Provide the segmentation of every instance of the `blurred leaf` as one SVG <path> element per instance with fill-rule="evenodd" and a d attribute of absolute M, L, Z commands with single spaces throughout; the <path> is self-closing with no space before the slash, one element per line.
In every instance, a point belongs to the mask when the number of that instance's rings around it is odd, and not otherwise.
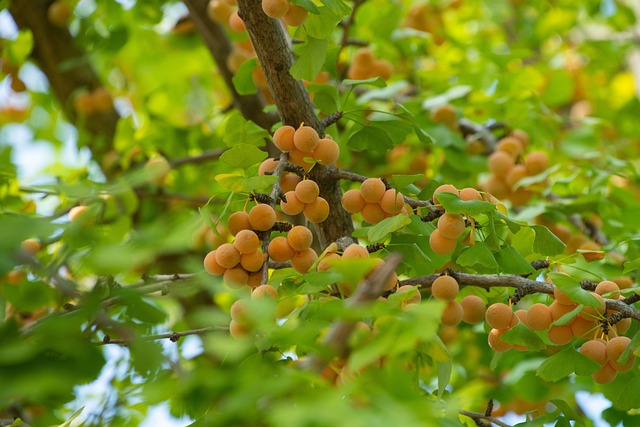
<path fill-rule="evenodd" d="M 327 40 L 316 38 L 310 35 L 307 35 L 306 41 L 296 49 L 298 56 L 291 67 L 290 72 L 293 77 L 300 80 L 304 79 L 310 81 L 314 80 L 317 75 L 320 71 L 325 61 L 328 45 Z"/>
<path fill-rule="evenodd" d="M 258 66 L 256 58 L 252 58 L 243 62 L 238 70 L 234 75 L 232 79 L 236 91 L 241 95 L 247 95 L 257 93 L 257 88 L 253 79 L 253 70 Z"/>
<path fill-rule="evenodd" d="M 252 145 L 240 143 L 227 150 L 220 156 L 220 160 L 234 167 L 246 169 L 253 165 L 261 162 L 267 158 L 268 154 L 264 151 Z"/>
<path fill-rule="evenodd" d="M 368 240 L 372 243 L 382 242 L 387 239 L 388 235 L 404 228 L 411 222 L 410 218 L 404 215 L 394 215 L 381 221 L 370 228 L 368 234 Z"/>
<path fill-rule="evenodd" d="M 562 351 L 553 355 L 544 361 L 537 370 L 536 374 L 544 380 L 551 382 L 556 382 L 574 372 L 579 375 L 589 375 L 601 368 L 600 365 L 596 362 L 577 352 L 574 348 L 570 347 Z"/>
<path fill-rule="evenodd" d="M 476 200 L 464 201 L 457 195 L 449 192 L 440 192 L 436 194 L 439 202 L 441 203 L 443 207 L 448 213 L 457 214 L 465 214 L 473 216 L 483 213 L 487 213 L 495 211 L 496 205 L 489 202 Z"/>
<path fill-rule="evenodd" d="M 215 179 L 220 185 L 229 190 L 238 193 L 249 193 L 260 190 L 264 190 L 273 185 L 278 178 L 272 175 L 244 177 L 244 176 L 229 174 L 219 174 Z"/>
<path fill-rule="evenodd" d="M 462 98 L 468 95 L 472 91 L 472 87 L 465 85 L 461 85 L 459 86 L 455 86 L 443 93 L 434 97 L 428 98 L 423 101 L 422 106 L 423 109 L 429 109 L 437 107 L 448 103 L 454 100 Z"/>
<path fill-rule="evenodd" d="M 376 152 L 383 152 L 392 148 L 393 142 L 387 132 L 379 128 L 370 126 L 364 126 L 350 136 L 346 145 L 355 150 L 370 150 Z"/>

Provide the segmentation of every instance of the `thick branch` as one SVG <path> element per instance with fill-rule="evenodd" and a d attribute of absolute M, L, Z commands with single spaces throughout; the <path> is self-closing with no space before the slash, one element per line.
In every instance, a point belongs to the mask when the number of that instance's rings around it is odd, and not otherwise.
<path fill-rule="evenodd" d="M 243 19 L 249 34 L 283 124 L 298 127 L 302 122 L 316 129 L 320 135 L 324 135 L 324 128 L 316 115 L 308 93 L 301 82 L 295 79 L 289 71 L 293 61 L 293 55 L 280 22 L 265 15 L 262 9 L 260 0 L 238 0 L 239 16 Z M 311 171 L 310 176 L 320 186 L 320 196 L 326 199 L 331 208 L 328 219 L 316 226 L 320 244 L 323 248 L 340 237 L 351 236 L 354 230 L 351 216 L 341 207 L 342 192 L 338 181 L 329 179 L 329 175 L 337 169 L 333 167 L 329 168 L 316 164 Z"/>
<path fill-rule="evenodd" d="M 28 29 L 32 32 L 34 40 L 34 49 L 31 55 L 46 76 L 67 117 L 75 124 L 84 126 L 91 134 L 103 136 L 103 140 L 95 139 L 91 142 L 91 148 L 97 158 L 110 149 L 119 117 L 113 106 L 109 111 L 92 114 L 81 121 L 73 106 L 73 96 L 81 89 L 93 90 L 102 86 L 98 76 L 88 62 L 86 53 L 77 47 L 73 38 L 67 29 L 52 25 L 47 18 L 47 10 L 53 0 L 32 0 L 30 1 L 12 1 L 9 10 L 19 28 Z"/>
<path fill-rule="evenodd" d="M 385 264 L 359 285 L 353 295 L 344 303 L 350 307 L 356 307 L 378 298 L 382 293 L 385 286 L 392 274 L 401 263 L 401 256 L 396 253 L 392 253 L 385 260 Z M 340 320 L 334 323 L 325 337 L 323 343 L 330 351 L 330 355 L 337 355 L 342 357 L 346 357 L 349 351 L 348 344 L 349 338 L 355 327 L 355 321 L 350 321 Z M 323 357 L 319 355 L 315 355 L 308 358 L 303 368 L 317 372 L 321 372 L 326 366 L 331 357 L 326 355 Z"/>

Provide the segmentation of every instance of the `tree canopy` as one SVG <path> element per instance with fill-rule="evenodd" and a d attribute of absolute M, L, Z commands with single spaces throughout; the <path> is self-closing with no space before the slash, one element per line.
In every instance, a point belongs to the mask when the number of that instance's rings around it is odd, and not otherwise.
<path fill-rule="evenodd" d="M 588 405 L 597 394 L 608 402 L 601 417 L 611 425 L 640 425 L 639 327 L 640 209 L 640 10 L 633 0 L 392 0 L 2 0 L 0 6 L 0 62 L 0 425 L 139 425 L 157 404 L 194 426 L 502 426 L 521 425 L 592 426 L 597 421 Z M 90 400 L 81 388 L 99 378 L 108 384 L 103 396 Z M 35 175 L 25 176 L 24 159 L 45 164 Z M 86 156 L 86 161 L 70 162 L 69 147 Z"/>

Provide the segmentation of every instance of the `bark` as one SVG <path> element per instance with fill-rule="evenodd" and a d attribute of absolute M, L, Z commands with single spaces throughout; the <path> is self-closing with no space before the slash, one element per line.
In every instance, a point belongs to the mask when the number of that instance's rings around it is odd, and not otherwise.
<path fill-rule="evenodd" d="M 301 82 L 295 79 L 289 71 L 293 61 L 293 55 L 280 22 L 265 15 L 262 9 L 260 0 L 238 0 L 239 15 L 243 19 L 262 68 L 282 122 L 297 128 L 302 123 L 315 128 L 322 137 L 324 133 L 324 127 L 316 115 L 308 93 Z M 331 208 L 329 216 L 323 223 L 316 225 L 318 236 L 322 247 L 344 236 L 350 236 L 354 231 L 351 216 L 342 207 L 341 202 L 342 192 L 338 180 L 331 179 L 330 175 L 336 171 L 334 167 L 328 168 L 317 164 L 310 173 L 310 177 L 320 186 L 320 196 L 326 199 Z"/>

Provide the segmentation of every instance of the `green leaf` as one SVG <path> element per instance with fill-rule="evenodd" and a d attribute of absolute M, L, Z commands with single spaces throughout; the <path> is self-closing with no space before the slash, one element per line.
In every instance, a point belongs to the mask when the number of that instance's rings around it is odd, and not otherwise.
<path fill-rule="evenodd" d="M 505 341 L 512 344 L 517 344 L 525 346 L 530 350 L 538 351 L 546 349 L 546 346 L 542 339 L 534 332 L 523 324 L 519 323 L 509 329 L 500 336 Z"/>
<path fill-rule="evenodd" d="M 449 383 L 452 371 L 452 363 L 450 359 L 445 362 L 437 362 L 438 372 L 438 398 L 441 399 L 446 388 Z"/>
<path fill-rule="evenodd" d="M 317 14 L 320 13 L 320 10 L 316 4 L 311 0 L 289 0 L 291 1 L 291 3 L 295 4 L 304 8 L 309 12 L 313 14 Z"/>
<path fill-rule="evenodd" d="M 245 170 L 251 166 L 261 162 L 267 158 L 268 154 L 253 145 L 240 143 L 227 150 L 220 156 L 220 160 L 228 164 L 233 167 L 241 168 Z"/>
<path fill-rule="evenodd" d="M 557 255 L 563 252 L 566 246 L 563 242 L 546 227 L 541 225 L 533 225 L 532 227 L 535 232 L 535 237 L 533 247 L 534 251 L 539 254 L 550 255 Z"/>
<path fill-rule="evenodd" d="M 253 71 L 257 66 L 257 58 L 252 58 L 242 63 L 240 67 L 233 77 L 232 81 L 237 92 L 241 95 L 247 95 L 257 93 L 257 88 L 253 80 Z"/>
<path fill-rule="evenodd" d="M 394 215 L 381 221 L 370 228 L 368 234 L 368 240 L 372 243 L 382 242 L 387 239 L 389 234 L 402 229 L 411 223 L 411 219 L 404 215 Z"/>
<path fill-rule="evenodd" d="M 9 59 L 9 62 L 13 64 L 22 64 L 29 56 L 34 46 L 33 35 L 30 30 L 23 29 L 18 32 L 16 39 L 5 43 L 6 54 Z"/>
<path fill-rule="evenodd" d="M 568 324 L 577 316 L 584 307 L 584 305 L 580 304 L 578 304 L 573 310 L 565 314 L 555 321 L 554 320 L 553 325 L 557 325 L 560 326 Z"/>
<path fill-rule="evenodd" d="M 73 414 L 72 414 L 70 418 L 65 421 L 64 423 L 59 425 L 58 427 L 70 427 L 72 422 L 81 414 L 85 407 L 83 406 Z"/>
<path fill-rule="evenodd" d="M 599 364 L 578 352 L 572 346 L 550 357 L 543 362 L 537 370 L 536 374 L 545 381 L 554 382 L 566 377 L 574 372 L 579 375 L 589 375 L 601 368 Z"/>
<path fill-rule="evenodd" d="M 632 376 L 626 384 L 622 385 L 618 396 L 615 400 L 615 405 L 621 409 L 625 410 L 629 410 L 640 407 L 640 395 L 637 390 L 640 390 L 640 376 Z"/>
<path fill-rule="evenodd" d="M 462 98 L 469 94 L 472 90 L 472 86 L 461 85 L 459 86 L 455 86 L 451 88 L 445 92 L 439 95 L 429 98 L 425 99 L 422 104 L 422 109 L 429 109 L 443 105 L 448 103 L 453 100 Z"/>
<path fill-rule="evenodd" d="M 580 304 L 593 307 L 597 307 L 601 304 L 599 300 L 587 291 L 581 288 L 579 282 L 569 276 L 558 273 L 550 273 L 549 277 L 557 288 L 568 295 L 572 300 Z"/>
<path fill-rule="evenodd" d="M 376 77 L 374 78 L 365 79 L 361 80 L 347 79 L 343 80 L 343 84 L 346 86 L 352 86 L 354 87 L 362 85 L 369 85 L 377 87 L 386 87 L 386 82 L 380 77 Z"/>
<path fill-rule="evenodd" d="M 291 67 L 290 72 L 293 77 L 299 80 L 306 80 L 313 81 L 321 69 L 326 59 L 328 45 L 328 41 L 324 39 L 319 39 L 307 34 L 307 40 L 296 50 L 298 57 Z"/>
<path fill-rule="evenodd" d="M 529 274 L 535 272 L 533 268 L 520 253 L 511 246 L 504 246 L 495 256 L 496 260 L 500 266 L 503 273 L 512 274 Z"/>
<path fill-rule="evenodd" d="M 493 254 L 485 242 L 479 242 L 472 246 L 464 249 L 455 261 L 459 266 L 472 267 L 479 265 L 493 271 L 497 270 L 499 266 Z"/>
<path fill-rule="evenodd" d="M 356 258 L 352 259 L 335 259 L 327 260 L 327 264 L 331 265 L 337 272 L 341 274 L 344 280 L 353 286 L 357 285 L 363 278 L 366 274 L 370 272 L 377 263 L 376 259 L 372 258 Z"/>
<path fill-rule="evenodd" d="M 313 14 L 308 17 L 304 24 L 304 28 L 308 34 L 319 39 L 327 39 L 332 33 L 343 17 L 335 13 L 327 7 L 321 7 L 318 14 Z"/>
<path fill-rule="evenodd" d="M 315 106 L 325 113 L 330 114 L 339 110 L 339 96 L 338 88 L 332 85 L 324 84 L 308 84 L 307 88 L 309 92 L 314 94 L 313 101 Z"/>
<path fill-rule="evenodd" d="M 624 264 L 624 269 L 623 274 L 627 274 L 636 270 L 640 269 L 640 257 L 630 261 L 626 261 Z"/>
<path fill-rule="evenodd" d="M 577 425 L 584 425 L 582 419 L 572 407 L 566 401 L 558 399 L 553 399 L 549 401 L 553 404 L 568 418 L 575 421 Z"/>
<path fill-rule="evenodd" d="M 416 182 L 424 178 L 424 174 L 399 175 L 391 175 L 391 182 L 395 188 L 399 189 L 403 189 Z"/>
<path fill-rule="evenodd" d="M 227 146 L 232 147 L 239 143 L 249 144 L 250 145 L 261 146 L 265 145 L 265 138 L 269 137 L 268 132 L 251 121 L 245 120 L 239 112 L 235 111 L 227 116 L 223 123 L 222 136 L 223 134 L 223 141 Z"/>
<path fill-rule="evenodd" d="M 375 152 L 385 152 L 393 147 L 393 142 L 387 132 L 378 128 L 370 126 L 366 126 L 351 134 L 347 142 L 347 146 L 355 150 L 361 150 L 359 151 L 369 150 Z"/>
<path fill-rule="evenodd" d="M 496 218 L 501 222 L 505 223 L 511 232 L 511 233 L 515 234 L 519 232 L 522 227 L 522 225 L 516 221 L 515 221 L 498 211 L 496 211 L 495 214 Z"/>
<path fill-rule="evenodd" d="M 483 213 L 488 213 L 496 210 L 496 205 L 489 202 L 476 200 L 464 201 L 457 195 L 449 192 L 438 192 L 437 195 L 438 200 L 446 211 L 453 214 L 460 214 L 464 213 L 473 216 Z"/>
<path fill-rule="evenodd" d="M 323 0 L 323 2 L 327 7 L 330 10 L 335 14 L 339 16 L 344 17 L 351 12 L 351 8 L 341 0 Z"/>
<path fill-rule="evenodd" d="M 19 285 L 9 285 L 3 286 L 4 297 L 13 306 L 23 312 L 30 312 L 54 303 L 58 296 L 54 288 L 40 281 L 33 282 L 24 279 Z"/>
<path fill-rule="evenodd" d="M 248 193 L 260 190 L 264 190 L 272 186 L 278 178 L 278 177 L 268 175 L 262 176 L 245 177 L 240 175 L 230 174 L 220 174 L 215 178 L 218 183 L 225 188 L 231 191 L 241 193 Z"/>

